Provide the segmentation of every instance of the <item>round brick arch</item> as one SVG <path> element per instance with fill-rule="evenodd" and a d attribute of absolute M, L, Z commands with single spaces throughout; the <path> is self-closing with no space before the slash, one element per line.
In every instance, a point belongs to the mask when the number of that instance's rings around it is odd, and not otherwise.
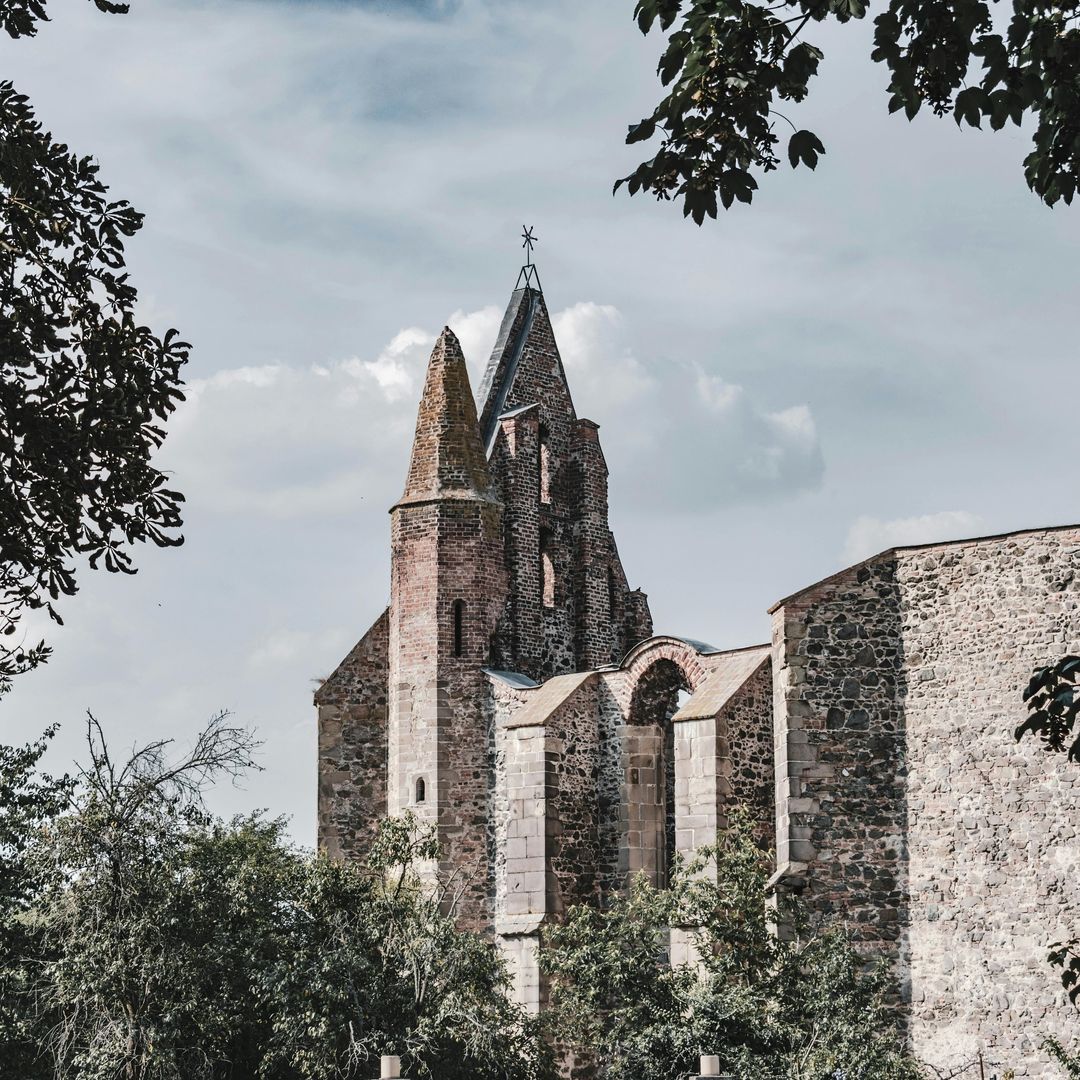
<path fill-rule="evenodd" d="M 709 672 L 702 662 L 700 652 L 695 646 L 680 638 L 662 636 L 648 639 L 635 646 L 624 658 L 620 667 L 625 676 L 624 691 L 624 707 L 628 708 L 633 700 L 639 683 L 656 664 L 662 661 L 669 661 L 679 669 L 691 693 L 695 692 Z"/>

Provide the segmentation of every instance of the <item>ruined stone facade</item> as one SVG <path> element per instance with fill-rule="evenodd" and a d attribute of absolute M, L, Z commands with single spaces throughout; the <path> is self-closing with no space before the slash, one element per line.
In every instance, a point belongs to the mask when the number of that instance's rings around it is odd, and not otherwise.
<path fill-rule="evenodd" d="M 1080 924 L 1079 770 L 1010 739 L 1031 668 L 1080 648 L 1080 527 L 890 551 L 782 601 L 774 610 L 772 644 L 725 651 L 678 637 L 654 636 L 646 595 L 630 589 L 608 524 L 607 471 L 595 422 L 577 417 L 542 293 L 531 269 L 512 295 L 476 404 L 456 337 L 445 329 L 430 358 L 404 494 L 391 511 L 391 604 L 319 690 L 319 841 L 336 857 L 362 856 L 380 816 L 410 810 L 438 830 L 442 871 L 457 875 L 462 923 L 495 938 L 510 963 L 520 1000 L 537 1010 L 546 996 L 537 961 L 541 928 L 576 903 L 602 903 L 638 872 L 663 887 L 675 853 L 690 854 L 722 832 L 734 804 L 747 806 L 763 847 L 776 847 L 776 888 L 800 890 L 816 915 L 846 921 L 860 947 L 891 959 L 912 1042 L 919 1055 L 945 1065 L 981 1049 L 1022 1076 L 1051 1075 L 1036 1044 L 1041 1036 L 1072 1031 L 1073 1020 L 1045 963 L 1046 946 Z M 673 931 L 672 958 L 684 956 L 685 942 Z"/>
<path fill-rule="evenodd" d="M 815 912 L 844 919 L 865 948 L 883 952 L 894 960 L 914 1048 L 921 1058 L 944 1064 L 972 1057 L 979 1048 L 1020 1076 L 1054 1076 L 1037 1044 L 1050 1033 L 1069 1041 L 1077 1023 L 1046 963 L 1047 947 L 1080 927 L 1080 768 L 1042 753 L 1030 739 L 1016 745 L 1010 734 L 1023 714 L 1020 695 L 1034 668 L 1080 648 L 1080 526 L 888 551 L 783 601 L 773 609 L 778 878 L 799 887 Z"/>

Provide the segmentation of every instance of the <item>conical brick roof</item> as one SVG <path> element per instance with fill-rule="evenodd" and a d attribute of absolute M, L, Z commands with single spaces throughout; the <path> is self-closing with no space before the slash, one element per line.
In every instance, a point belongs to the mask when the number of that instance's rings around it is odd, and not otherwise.
<path fill-rule="evenodd" d="M 481 441 L 476 407 L 461 346 L 453 332 L 446 326 L 437 341 L 430 358 L 418 414 L 412 453 L 405 491 L 398 505 L 449 498 L 492 499 L 492 487 L 485 454 Z"/>

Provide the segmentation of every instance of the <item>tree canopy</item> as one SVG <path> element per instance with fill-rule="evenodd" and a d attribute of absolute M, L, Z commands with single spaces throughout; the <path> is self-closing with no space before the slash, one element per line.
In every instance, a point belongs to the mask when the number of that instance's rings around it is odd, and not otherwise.
<path fill-rule="evenodd" d="M 505 974 L 493 944 L 457 929 L 441 893 L 420 879 L 415 866 L 435 854 L 432 839 L 407 818 L 386 822 L 367 862 L 346 864 L 296 851 L 285 839 L 283 822 L 251 815 L 226 822 L 206 811 L 202 796 L 209 782 L 250 767 L 253 744 L 248 734 L 218 716 L 187 753 L 176 757 L 169 742 L 155 742 L 118 761 L 91 718 L 87 760 L 73 779 L 51 780 L 35 771 L 45 743 L 0 752 L 0 1073 L 31 1080 L 346 1080 L 373 1076 L 380 1053 L 399 1054 L 413 1080 L 549 1080 L 551 1062 L 534 1022 L 507 998 Z"/>
<path fill-rule="evenodd" d="M 699 224 L 736 201 L 750 203 L 762 176 L 777 169 L 784 155 L 792 167 L 815 168 L 826 147 L 817 132 L 796 128 L 779 107 L 805 101 L 825 53 L 803 36 L 825 20 L 847 23 L 867 17 L 868 0 L 638 0 L 634 15 L 643 34 L 658 28 L 669 35 L 657 71 L 666 92 L 651 114 L 629 128 L 628 144 L 661 137 L 655 155 L 617 182 L 631 193 L 650 192 L 660 199 L 682 199 L 683 213 Z M 1022 164 L 1029 188 L 1049 206 L 1074 199 L 1080 172 L 1080 0 L 889 0 L 874 20 L 873 60 L 889 70 L 888 110 L 912 118 L 926 106 L 937 116 L 951 115 L 960 126 L 1001 128 L 1031 120 L 1032 148 Z"/>
<path fill-rule="evenodd" d="M 677 868 L 670 890 L 655 890 L 641 877 L 605 911 L 583 906 L 571 910 L 564 925 L 548 928 L 541 960 L 553 978 L 550 1027 L 560 1040 L 592 1053 L 601 1080 L 675 1080 L 695 1071 L 700 1053 L 719 1054 L 721 1071 L 743 1080 L 783 1077 L 787 1080 L 913 1080 L 922 1074 L 898 1048 L 901 1043 L 887 1008 L 888 976 L 882 968 L 867 972 L 865 962 L 837 929 L 811 930 L 794 899 L 782 900 L 784 922 L 798 927 L 797 942 L 775 932 L 776 911 L 767 904 L 767 867 L 746 816 L 740 815 L 731 834 L 692 863 Z M 701 964 L 667 964 L 668 927 L 690 927 Z"/>
<path fill-rule="evenodd" d="M 126 200 L 111 198 L 95 162 L 56 141 L 35 117 L 30 101 L 8 81 L 0 81 L 0 477 L 0 693 L 10 686 L 12 677 L 47 658 L 48 647 L 30 642 L 20 624 L 29 610 L 42 609 L 59 622 L 55 601 L 76 591 L 76 563 L 82 559 L 113 572 L 133 573 L 132 547 L 142 541 L 168 547 L 181 543 L 180 495 L 151 460 L 165 438 L 164 423 L 182 397 L 180 372 L 190 348 L 173 329 L 159 337 L 135 320 L 137 293 L 125 269 L 125 244 L 142 226 L 143 217 Z M 11 37 L 32 36 L 46 17 L 44 0 L 0 0 L 0 23 Z M 100 11 L 123 13 L 126 5 L 93 0 Z"/>

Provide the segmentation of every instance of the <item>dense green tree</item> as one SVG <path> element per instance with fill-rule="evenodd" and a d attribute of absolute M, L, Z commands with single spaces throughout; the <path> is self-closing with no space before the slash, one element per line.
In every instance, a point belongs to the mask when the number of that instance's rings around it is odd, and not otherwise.
<path fill-rule="evenodd" d="M 0 477 L 0 693 L 9 688 L 13 677 L 48 658 L 48 647 L 28 639 L 22 623 L 28 611 L 42 608 L 59 621 L 54 601 L 76 592 L 76 562 L 81 559 L 112 572 L 134 573 L 131 548 L 142 541 L 169 547 L 180 543 L 180 496 L 150 461 L 164 439 L 164 423 L 180 398 L 180 372 L 189 350 L 173 329 L 159 337 L 135 321 L 136 291 L 125 270 L 125 245 L 144 220 L 125 200 L 111 199 L 94 162 L 59 143 L 36 120 L 29 101 L 7 81 L 0 81 Z M 44 0 L 0 0 L 0 23 L 11 37 L 33 35 L 46 16 Z M 127 6 L 93 0 L 101 11 L 123 13 Z"/>
<path fill-rule="evenodd" d="M 804 925 L 797 903 L 786 901 L 782 919 L 799 930 L 792 942 L 774 932 L 772 908 L 766 902 L 767 869 L 746 820 L 740 820 L 723 842 L 692 864 L 677 870 L 671 890 L 655 890 L 639 877 L 628 894 L 603 911 L 585 907 L 573 908 L 564 924 L 547 931 L 542 962 L 553 978 L 551 1025 L 558 1038 L 593 1055 L 602 1080 L 673 1080 L 695 1070 L 700 1053 L 719 1054 L 722 1068 L 743 1080 L 780 1076 L 788 1080 L 910 1080 L 919 1075 L 914 1063 L 898 1052 L 899 1038 L 884 1003 L 888 983 L 885 969 L 866 970 L 864 961 L 837 929 L 814 932 Z M 669 926 L 692 927 L 702 966 L 667 964 L 665 952 Z"/>
<path fill-rule="evenodd" d="M 56 779 L 38 773 L 38 764 L 55 729 L 49 729 L 38 742 L 20 747 L 0 744 L 0 1077 L 33 1078 L 39 1054 L 33 1010 L 27 1007 L 31 969 L 25 961 L 29 955 L 40 955 L 39 943 L 35 941 L 28 915 L 44 884 L 26 858 L 31 842 L 41 829 L 64 809 L 73 787 L 68 777 Z"/>
<path fill-rule="evenodd" d="M 749 203 L 762 175 L 777 169 L 784 151 L 791 165 L 814 168 L 825 147 L 817 133 L 796 127 L 778 108 L 805 100 L 825 54 L 804 35 L 826 19 L 844 23 L 865 17 L 871 5 L 863 0 L 638 0 L 634 13 L 643 34 L 657 26 L 669 36 L 657 70 L 666 93 L 650 115 L 629 128 L 628 143 L 661 137 L 657 152 L 614 186 L 682 200 L 684 213 L 699 224 L 736 200 Z M 1048 205 L 1072 201 L 1080 176 L 1080 0 L 887 0 L 876 17 L 872 59 L 889 69 L 888 109 L 913 118 L 925 105 L 938 116 L 951 115 L 958 125 L 1001 127 L 1031 119 L 1033 148 L 1023 162 L 1027 185 Z"/>
<path fill-rule="evenodd" d="M 3 985 L 8 991 L 0 1017 L 0 1076 L 31 1080 L 339 1080 L 375 1075 L 381 1052 L 401 1055 L 411 1077 L 436 1076 L 441 1080 L 544 1080 L 551 1066 L 535 1024 L 507 999 L 505 974 L 492 944 L 457 930 L 440 894 L 420 879 L 416 864 L 435 855 L 434 843 L 407 820 L 388 821 L 365 864 L 344 864 L 298 852 L 285 841 L 283 823 L 252 816 L 225 822 L 207 813 L 201 796 L 208 781 L 250 767 L 252 740 L 220 716 L 203 732 L 191 752 L 177 761 L 168 759 L 168 742 L 157 742 L 115 763 L 95 721 L 90 722 L 89 762 L 74 779 L 53 787 L 30 775 L 37 747 L 13 753 L 0 805 L 37 807 L 12 830 L 30 838 L 0 849 L 24 884 L 3 912 Z"/>

